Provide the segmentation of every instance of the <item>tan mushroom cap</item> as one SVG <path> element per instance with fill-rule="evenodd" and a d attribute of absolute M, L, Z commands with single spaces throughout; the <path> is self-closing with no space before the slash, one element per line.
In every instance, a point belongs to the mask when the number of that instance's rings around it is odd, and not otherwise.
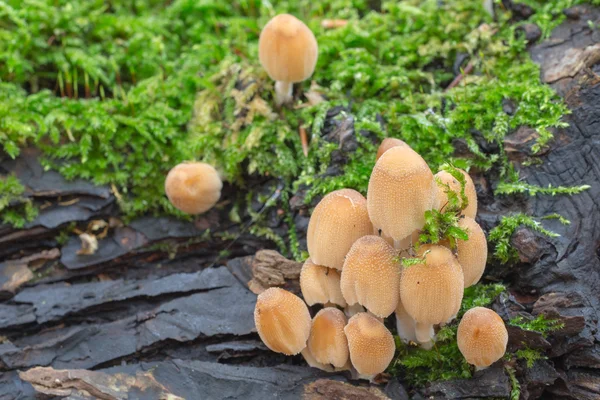
<path fill-rule="evenodd" d="M 308 345 L 309 351 L 318 362 L 324 364 L 330 364 L 338 368 L 343 368 L 347 363 L 349 356 L 348 342 L 344 331 L 347 321 L 345 314 L 340 309 L 329 307 L 319 311 L 313 320 Z"/>
<path fill-rule="evenodd" d="M 346 302 L 342 294 L 340 286 L 341 273 L 337 270 L 314 264 L 309 257 L 305 262 L 301 270 L 300 277 L 300 286 L 305 302 L 310 306 L 317 304 L 333 303 L 343 307 L 346 307 Z"/>
<path fill-rule="evenodd" d="M 508 333 L 503 320 L 498 314 L 489 309 L 481 307 L 475 307 L 465 313 L 458 327 L 457 336 L 457 341 L 459 349 L 467 361 L 469 363 L 478 367 L 487 367 L 504 356 L 506 350 L 508 339 Z"/>
<path fill-rule="evenodd" d="M 381 143 L 377 151 L 376 157 L 376 161 L 388 150 L 391 148 L 399 146 L 402 146 L 411 147 L 403 141 L 399 139 L 393 138 L 385 138 Z"/>
<path fill-rule="evenodd" d="M 294 83 L 306 80 L 313 74 L 318 58 L 318 45 L 315 37 L 311 30 L 300 20 L 290 14 L 280 14 L 271 19 L 263 29 L 259 39 L 259 61 L 273 80 Z"/>
<path fill-rule="evenodd" d="M 261 339 L 270 350 L 288 355 L 294 355 L 300 353 L 305 347 L 310 334 L 311 322 L 310 314 L 306 305 L 300 298 L 289 292 L 279 288 L 269 288 L 258 296 L 254 313 L 255 326 Z"/>
<path fill-rule="evenodd" d="M 408 146 L 396 146 L 386 151 L 378 160 L 372 172 L 369 182 L 367 200 L 368 212 L 374 227 L 382 230 L 396 241 L 402 240 L 416 230 L 422 228 L 425 222 L 424 217 L 425 211 L 432 209 L 436 193 L 435 182 L 431 171 L 423 158 Z"/>
<path fill-rule="evenodd" d="M 470 176 L 464 171 L 459 169 L 465 177 L 466 182 L 465 187 L 465 194 L 468 199 L 468 206 L 460 213 L 471 218 L 475 218 L 478 206 L 475 186 Z M 449 173 L 445 171 L 440 171 L 434 176 L 443 183 L 448 185 L 452 191 L 456 192 L 460 197 L 461 184 Z M 448 197 L 445 191 L 447 189 L 438 185 L 436 190 L 437 194 L 437 207 L 440 211 L 448 203 Z"/>
<path fill-rule="evenodd" d="M 313 263 L 331 268 L 342 269 L 345 256 L 354 242 L 361 237 L 372 234 L 373 228 L 368 215 L 366 199 L 357 191 L 350 189 L 342 189 L 330 193 L 323 198 L 315 208 L 310 218 L 307 235 L 307 245 L 309 254 Z"/>
<path fill-rule="evenodd" d="M 360 304 L 377 317 L 385 318 L 394 312 L 399 300 L 400 264 L 396 259 L 397 253 L 382 237 L 370 235 L 358 239 L 352 246 L 346 257 L 341 276 L 341 291 L 348 304 L 352 305 L 358 303 Z"/>
<path fill-rule="evenodd" d="M 180 163 L 171 169 L 166 178 L 165 183 L 165 191 L 170 202 L 178 209 L 189 214 L 200 214 L 212 208 L 220 198 L 222 186 L 222 182 L 216 170 L 211 165 L 200 162 Z"/>
<path fill-rule="evenodd" d="M 464 276 L 464 282 L 465 288 L 476 284 L 480 279 L 484 272 L 487 260 L 488 251 L 486 238 L 484 232 L 476 221 L 469 217 L 464 217 L 459 221 L 458 226 L 466 230 L 469 237 L 468 241 L 457 240 L 457 258 L 462 268 Z"/>
<path fill-rule="evenodd" d="M 348 342 L 351 362 L 357 371 L 363 375 L 375 375 L 384 371 L 388 366 L 392 360 L 395 352 L 395 345 L 393 337 L 386 327 L 376 318 L 366 313 L 358 313 L 349 319 L 348 323 L 345 328 L 345 331 Z"/>
<path fill-rule="evenodd" d="M 461 267 L 451 251 L 445 247 L 437 245 L 424 245 L 419 248 L 419 257 L 425 257 L 425 263 L 413 265 L 404 269 L 401 276 L 400 289 L 401 301 L 409 315 L 419 323 L 430 324 L 438 324 L 447 321 L 459 311 L 463 295 L 464 278 Z"/>

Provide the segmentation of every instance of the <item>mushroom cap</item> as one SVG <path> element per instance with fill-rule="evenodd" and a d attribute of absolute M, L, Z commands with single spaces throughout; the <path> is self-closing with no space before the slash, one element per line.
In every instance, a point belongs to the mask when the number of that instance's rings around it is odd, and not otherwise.
<path fill-rule="evenodd" d="M 309 257 L 305 262 L 301 270 L 300 277 L 300 286 L 305 302 L 310 306 L 317 304 L 325 304 L 329 302 L 345 307 L 346 303 L 341 291 L 340 284 L 340 272 L 337 270 L 314 264 Z"/>
<path fill-rule="evenodd" d="M 408 146 L 396 146 L 386 151 L 376 163 L 369 180 L 367 202 L 369 216 L 375 228 L 380 229 L 397 241 L 402 240 L 416 230 L 422 228 L 425 222 L 424 215 L 426 211 L 433 208 L 436 191 L 433 175 L 423 158 Z"/>
<path fill-rule="evenodd" d="M 294 355 L 300 353 L 305 347 L 310 334 L 311 320 L 309 310 L 303 301 L 295 295 L 283 289 L 271 287 L 258 296 L 254 313 L 255 326 L 261 339 L 270 350 L 288 355 Z"/>
<path fill-rule="evenodd" d="M 318 362 L 324 364 L 331 364 L 337 368 L 341 368 L 345 366 L 349 357 L 348 343 L 344 331 L 347 321 L 345 314 L 340 309 L 329 307 L 319 311 L 313 320 L 308 344 L 309 351 Z"/>
<path fill-rule="evenodd" d="M 465 185 L 465 194 L 468 199 L 468 206 L 462 211 L 461 215 L 467 216 L 471 218 L 475 218 L 477 211 L 477 196 L 474 184 L 470 176 L 464 171 L 459 169 L 465 177 L 466 182 Z M 440 171 L 434 176 L 443 183 L 449 185 L 450 189 L 460 195 L 461 184 L 447 171 Z M 448 197 L 445 192 L 445 188 L 440 186 L 436 185 L 437 201 L 437 208 L 441 211 L 448 201 Z"/>
<path fill-rule="evenodd" d="M 345 256 L 354 242 L 362 236 L 369 235 L 374 231 L 368 215 L 366 199 L 357 191 L 350 189 L 341 189 L 328 194 L 317 204 L 310 218 L 307 234 L 307 247 L 311 259 L 315 264 L 342 270 Z"/>
<path fill-rule="evenodd" d="M 419 256 L 425 258 L 425 263 L 417 264 L 404 269 L 401 274 L 400 289 L 401 301 L 409 315 L 418 322 L 429 324 L 438 324 L 446 321 L 458 313 L 462 301 L 464 281 L 463 273 L 460 265 L 452 253 L 448 248 L 437 245 L 424 245 L 419 248 Z"/>
<path fill-rule="evenodd" d="M 485 269 L 487 260 L 488 252 L 487 241 L 484 233 L 482 229 L 476 221 L 469 217 L 464 217 L 459 221 L 458 226 L 467 230 L 469 237 L 467 241 L 457 240 L 457 258 L 462 268 L 464 276 L 464 284 L 465 288 L 476 284 L 480 279 Z"/>
<path fill-rule="evenodd" d="M 259 61 L 273 80 L 294 83 L 304 81 L 313 74 L 318 58 L 318 45 L 315 37 L 311 30 L 300 20 L 290 14 L 280 14 L 271 19 L 263 29 L 259 39 Z"/>
<path fill-rule="evenodd" d="M 363 375 L 375 375 L 384 371 L 388 366 L 392 360 L 395 352 L 395 345 L 393 337 L 386 327 L 378 319 L 367 313 L 359 313 L 350 318 L 344 330 L 348 341 L 351 362 L 356 370 Z"/>
<path fill-rule="evenodd" d="M 216 170 L 211 165 L 200 162 L 179 163 L 169 171 L 165 181 L 165 191 L 170 202 L 178 209 L 189 214 L 200 214 L 212 208 L 217 202 L 221 196 L 222 182 Z"/>
<path fill-rule="evenodd" d="M 410 146 L 403 141 L 399 139 L 395 138 L 390 138 L 388 137 L 383 140 L 380 145 L 377 151 L 376 157 L 376 161 L 388 150 L 391 148 L 399 146 L 405 146 L 410 148 Z"/>
<path fill-rule="evenodd" d="M 457 341 L 459 349 L 465 358 L 467 362 L 478 367 L 487 367 L 504 356 L 506 350 L 508 339 L 508 333 L 503 320 L 497 313 L 489 309 L 482 307 L 476 307 L 467 311 L 462 318 L 457 331 Z"/>
<path fill-rule="evenodd" d="M 377 317 L 385 318 L 394 312 L 399 300 L 400 266 L 396 259 L 397 253 L 383 238 L 372 235 L 359 238 L 352 246 L 347 254 L 341 276 L 341 291 L 348 304 L 352 305 L 358 303 L 360 304 Z"/>

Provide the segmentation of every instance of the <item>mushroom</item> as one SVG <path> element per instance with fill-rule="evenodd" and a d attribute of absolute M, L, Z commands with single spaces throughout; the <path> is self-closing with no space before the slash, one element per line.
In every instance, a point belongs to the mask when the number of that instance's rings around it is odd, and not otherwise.
<path fill-rule="evenodd" d="M 342 311 L 336 308 L 329 307 L 321 310 L 317 313 L 313 320 L 308 343 L 308 348 L 312 356 L 318 363 L 326 365 L 331 365 L 337 370 L 349 368 L 348 362 L 349 358 L 348 342 L 344 331 L 347 321 L 346 317 Z"/>
<path fill-rule="evenodd" d="M 346 307 L 346 302 L 342 294 L 340 286 L 340 272 L 337 270 L 314 264 L 309 257 L 305 262 L 301 270 L 300 277 L 300 286 L 305 302 L 310 306 L 317 304 L 326 304 L 331 303 L 336 304 L 342 307 Z"/>
<path fill-rule="evenodd" d="M 377 151 L 376 156 L 376 161 L 388 150 L 391 148 L 399 146 L 411 147 L 403 141 L 399 139 L 394 138 L 390 138 L 388 137 L 383 140 L 380 145 Z"/>
<path fill-rule="evenodd" d="M 486 238 L 484 232 L 476 221 L 469 217 L 464 217 L 459 221 L 458 226 L 467 231 L 468 237 L 467 241 L 457 240 L 457 259 L 462 268 L 464 276 L 464 284 L 465 288 L 469 287 L 477 283 L 480 279 L 484 272 L 487 260 L 488 251 Z"/>
<path fill-rule="evenodd" d="M 353 243 L 362 236 L 370 235 L 373 229 L 369 217 L 367 209 L 367 202 L 361 194 L 351 189 L 341 189 L 328 194 L 317 204 L 310 218 L 307 234 L 307 245 L 309 254 L 313 263 L 331 268 L 342 270 L 345 257 Z"/>
<path fill-rule="evenodd" d="M 506 350 L 508 339 L 508 333 L 503 320 L 497 313 L 489 309 L 482 307 L 475 307 L 466 312 L 462 318 L 457 331 L 457 341 L 459 349 L 468 363 L 475 365 L 478 370 L 486 368 L 504 356 Z"/>
<path fill-rule="evenodd" d="M 432 328 L 434 324 L 444 323 L 457 313 L 460 307 L 463 295 L 464 278 L 460 264 L 448 248 L 438 245 L 425 245 L 420 247 L 418 256 L 423 258 L 424 262 L 405 268 L 402 272 L 400 286 L 401 301 L 406 311 L 416 322 L 416 339 L 425 349 L 432 346 L 433 332 Z"/>
<path fill-rule="evenodd" d="M 416 342 L 416 323 L 414 319 L 408 314 L 401 301 L 399 299 L 395 312 L 397 333 L 401 340 L 406 343 L 412 342 Z"/>
<path fill-rule="evenodd" d="M 177 165 L 170 170 L 165 181 L 165 191 L 169 200 L 175 208 L 189 214 L 200 214 L 212 208 L 220 198 L 222 186 L 222 182 L 216 170 L 211 165 L 200 162 L 186 162 Z"/>
<path fill-rule="evenodd" d="M 360 304 L 377 317 L 384 318 L 393 313 L 398 303 L 399 299 L 400 266 L 396 258 L 398 253 L 382 238 L 374 235 L 369 235 L 358 239 L 352 246 L 346 256 L 341 275 L 341 291 L 348 305 Z"/>
<path fill-rule="evenodd" d="M 315 37 L 311 30 L 300 20 L 290 14 L 280 14 L 271 19 L 263 29 L 259 39 L 259 59 L 261 64 L 271 78 L 276 81 L 275 87 L 276 93 L 276 104 L 279 105 L 290 102 L 292 98 L 293 83 L 301 82 L 307 79 L 313 74 L 318 58 L 318 45 Z"/>
<path fill-rule="evenodd" d="M 283 289 L 272 287 L 260 294 L 257 299 L 254 314 L 255 325 L 261 339 L 270 350 L 288 355 L 295 355 L 301 352 L 306 346 L 311 327 L 311 318 L 307 306 L 299 297 Z"/>
<path fill-rule="evenodd" d="M 362 378 L 371 380 L 376 375 L 384 371 L 393 359 L 395 351 L 395 345 L 393 337 L 383 323 L 368 313 L 359 313 L 350 318 L 344 330 L 348 341 L 350 357 L 352 364 Z"/>
<path fill-rule="evenodd" d="M 477 198 L 475 186 L 470 176 L 465 171 L 458 169 L 464 176 L 466 181 L 465 184 L 465 194 L 468 200 L 468 204 L 466 208 L 460 214 L 471 218 L 475 218 L 477 211 Z M 457 193 L 460 199 L 461 184 L 448 171 L 440 171 L 434 177 L 444 185 L 448 185 L 449 189 Z M 438 185 L 436 190 L 437 196 L 436 205 L 441 212 L 448 203 L 448 196 L 446 192 L 448 189 L 444 186 Z"/>
<path fill-rule="evenodd" d="M 425 212 L 433 207 L 436 191 L 436 185 L 431 171 L 423 158 L 408 146 L 397 146 L 391 148 L 384 153 L 376 163 L 369 180 L 367 200 L 368 212 L 375 229 L 380 229 L 395 240 L 395 247 L 399 248 L 401 241 L 418 229 L 422 228 L 425 222 L 424 216 Z"/>

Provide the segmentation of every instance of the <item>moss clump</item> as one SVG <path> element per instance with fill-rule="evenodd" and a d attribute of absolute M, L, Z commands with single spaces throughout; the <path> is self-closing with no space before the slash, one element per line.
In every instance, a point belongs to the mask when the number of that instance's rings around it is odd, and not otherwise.
<path fill-rule="evenodd" d="M 496 259 L 504 263 L 513 263 L 518 261 L 518 252 L 511 246 L 510 241 L 515 230 L 520 226 L 524 226 L 550 237 L 556 237 L 561 236 L 556 233 L 548 230 L 543 227 L 540 222 L 536 221 L 531 217 L 520 213 L 509 216 L 503 216 L 499 224 L 491 230 L 488 237 L 489 241 L 495 245 L 495 249 L 493 255 Z"/>
<path fill-rule="evenodd" d="M 547 357 L 542 354 L 541 350 L 525 348 L 526 349 L 520 349 L 515 352 L 514 355 L 517 359 L 520 359 L 525 361 L 527 368 L 532 368 L 537 360 L 547 359 Z"/>
<path fill-rule="evenodd" d="M 537 318 L 531 320 L 527 320 L 520 316 L 518 316 L 510 320 L 509 324 L 520 328 L 524 330 L 531 331 L 540 332 L 545 338 L 550 333 L 554 331 L 562 329 L 565 325 L 559 321 L 561 320 L 549 319 L 541 313 Z"/>
<path fill-rule="evenodd" d="M 0 177 L 0 218 L 3 223 L 10 224 L 18 228 L 22 228 L 27 222 L 31 221 L 36 217 L 38 212 L 31 200 L 23 196 L 25 189 L 15 176 L 10 175 L 6 177 Z"/>
<path fill-rule="evenodd" d="M 465 289 L 462 304 L 456 321 L 440 329 L 436 336 L 436 341 L 433 350 L 425 350 L 419 347 L 405 344 L 396 336 L 396 342 L 398 350 L 398 355 L 387 370 L 394 375 L 403 375 L 410 384 L 420 386 L 438 380 L 445 380 L 471 377 L 472 369 L 461 354 L 456 341 L 456 335 L 459 321 L 466 311 L 477 306 L 489 306 L 505 289 L 504 285 L 496 284 L 489 285 L 478 284 Z"/>
<path fill-rule="evenodd" d="M 328 108 L 344 104 L 356 117 L 356 129 L 367 129 L 381 135 L 400 136 L 435 168 L 453 157 L 453 139 L 464 139 L 475 156 L 467 161 L 454 160 L 462 169 L 470 164 L 488 168 L 497 163 L 506 171 L 510 168 L 502 154 L 484 154 L 472 136 L 473 129 L 482 133 L 486 139 L 500 142 L 504 134 L 519 125 L 528 125 L 540 132 L 540 147 L 551 138 L 548 128 L 563 125 L 560 119 L 568 110 L 552 91 L 538 81 L 538 68 L 528 59 L 523 39 L 515 39 L 508 13 L 499 10 L 498 22 L 493 22 L 478 0 L 441 3 L 427 0 L 383 1 L 380 12 L 369 9 L 369 2 L 352 0 L 248 2 L 230 2 L 181 0 L 167 3 L 151 0 L 132 2 L 120 0 L 109 3 L 85 0 L 65 1 L 43 0 L 32 5 L 27 1 L 8 1 L 0 15 L 3 40 L 0 46 L 0 120 L 0 146 L 12 157 L 18 155 L 20 146 L 35 143 L 45 152 L 44 167 L 57 169 L 68 178 L 78 177 L 112 185 L 122 195 L 121 207 L 129 217 L 149 212 L 176 213 L 163 196 L 162 181 L 169 168 L 182 160 L 199 159 L 213 163 L 232 181 L 243 187 L 250 175 L 275 176 L 285 181 L 287 191 L 303 183 L 310 184 L 307 200 L 345 186 L 365 191 L 371 165 L 362 150 L 351 156 L 342 176 L 315 179 L 327 166 L 334 145 L 321 140 L 318 135 Z M 312 106 L 301 97 L 305 109 L 276 111 L 271 109 L 273 88 L 257 61 L 257 39 L 261 26 L 277 12 L 290 12 L 305 20 L 316 35 L 321 49 L 315 77 L 328 101 Z M 577 3 L 573 0 L 559 0 L 551 2 L 528 1 L 537 11 L 533 18 L 547 31 L 561 19 L 559 9 Z M 458 56 L 465 54 L 475 67 L 460 86 L 446 92 L 442 90 L 454 76 L 452 66 Z M 342 29 L 326 30 L 319 25 L 322 18 L 346 18 L 350 22 Z M 303 157 L 298 131 L 305 126 L 311 138 L 309 157 Z M 502 112 L 502 101 L 513 100 L 517 110 L 512 116 Z M 386 134 L 378 124 L 378 116 L 386 121 Z"/>

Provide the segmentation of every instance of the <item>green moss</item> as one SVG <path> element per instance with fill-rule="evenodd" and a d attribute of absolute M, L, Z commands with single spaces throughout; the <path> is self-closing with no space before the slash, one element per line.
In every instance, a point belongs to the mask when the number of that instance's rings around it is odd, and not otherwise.
<path fill-rule="evenodd" d="M 28 222 L 33 220 L 38 215 L 38 210 L 33 204 L 31 200 L 23 196 L 25 189 L 14 175 L 10 175 L 5 177 L 0 177 L 0 218 L 3 223 L 11 224 L 16 227 L 21 228 Z"/>
<path fill-rule="evenodd" d="M 554 331 L 562 329 L 565 325 L 559 321 L 561 320 L 549 319 L 542 314 L 541 314 L 535 318 L 531 320 L 527 320 L 520 316 L 518 316 L 510 320 L 509 324 L 520 328 L 524 330 L 539 332 L 545 337 L 550 333 Z"/>
<path fill-rule="evenodd" d="M 511 385 L 511 389 L 510 398 L 512 400 L 519 400 L 520 398 L 521 389 L 520 388 L 520 384 L 516 376 L 516 372 L 515 369 L 510 366 L 505 366 L 505 370 L 507 373 L 509 377 Z"/>
<path fill-rule="evenodd" d="M 504 263 L 510 263 L 518 261 L 517 251 L 511 246 L 510 241 L 515 230 L 520 226 L 524 226 L 550 237 L 556 237 L 561 236 L 556 233 L 545 229 L 540 223 L 529 216 L 521 213 L 509 216 L 503 216 L 499 224 L 490 231 L 488 239 L 495 247 L 493 255 L 496 259 Z"/>
<path fill-rule="evenodd" d="M 537 360 L 546 359 L 547 357 L 542 354 L 541 350 L 525 348 L 523 349 L 517 350 L 514 354 L 517 358 L 525 361 L 527 368 L 532 368 Z"/>
<path fill-rule="evenodd" d="M 542 187 L 521 182 L 500 182 L 495 191 L 495 195 L 509 195 L 519 193 L 526 193 L 532 196 L 540 194 L 555 196 L 563 194 L 568 195 L 573 195 L 578 194 L 590 188 L 590 185 L 584 185 L 569 187 L 562 187 L 564 186 L 554 187 L 548 184 L 548 187 Z"/>

